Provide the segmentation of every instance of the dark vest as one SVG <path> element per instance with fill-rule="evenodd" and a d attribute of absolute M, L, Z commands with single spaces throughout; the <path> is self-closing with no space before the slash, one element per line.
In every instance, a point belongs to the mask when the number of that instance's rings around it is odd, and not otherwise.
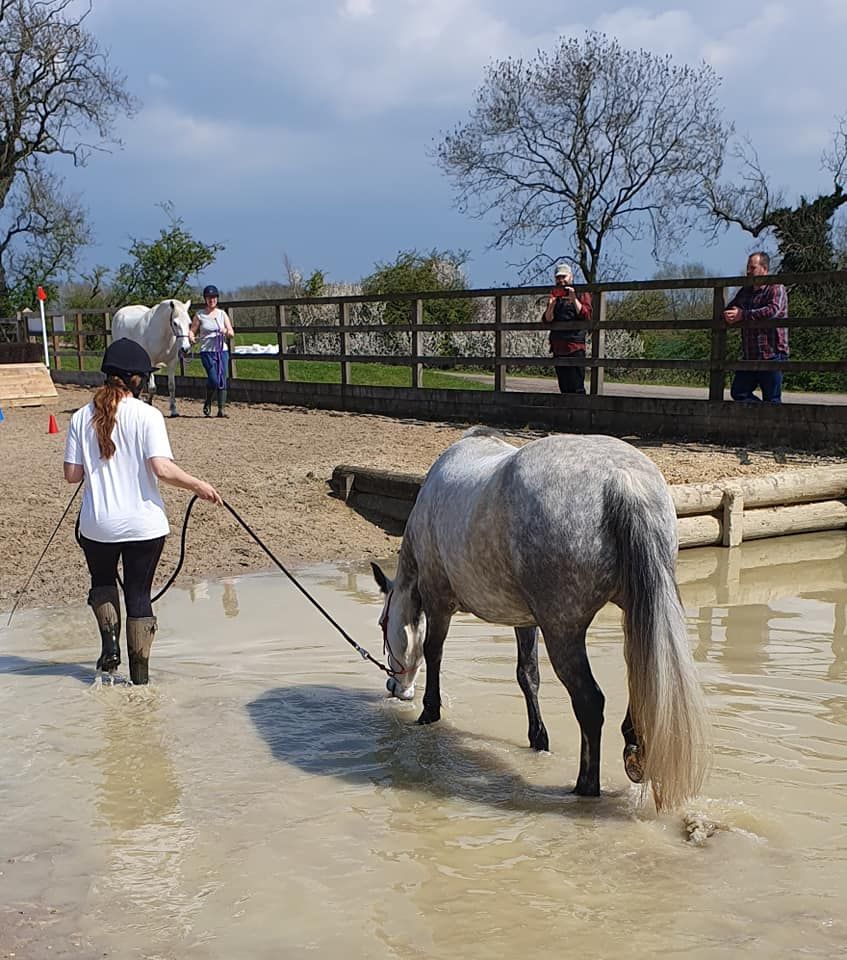
<path fill-rule="evenodd" d="M 569 322 L 576 321 L 582 314 L 578 315 L 574 304 L 561 297 L 556 300 L 554 307 L 553 322 Z M 550 330 L 550 344 L 558 342 L 580 343 L 584 344 L 586 340 L 586 330 L 570 329 L 572 330 Z"/>

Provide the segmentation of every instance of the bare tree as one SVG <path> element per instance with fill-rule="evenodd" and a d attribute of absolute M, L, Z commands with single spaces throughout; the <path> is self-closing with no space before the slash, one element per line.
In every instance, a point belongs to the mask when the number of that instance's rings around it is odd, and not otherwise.
<path fill-rule="evenodd" d="M 553 257 L 571 248 L 587 281 L 596 281 L 606 268 L 608 253 L 603 247 L 614 240 L 622 252 L 626 243 L 649 235 L 655 251 L 687 234 L 702 194 L 702 181 L 719 171 L 724 145 L 732 130 L 724 126 L 715 96 L 720 80 L 709 66 L 690 67 L 642 50 L 628 50 L 607 36 L 589 31 L 582 40 L 562 37 L 551 53 L 541 51 L 530 61 L 506 59 L 488 66 L 469 119 L 444 137 L 436 148 L 437 163 L 454 182 L 459 208 L 479 218 L 493 212 L 500 223 L 492 245 L 497 248 L 519 245 L 534 247 L 535 253 L 522 265 L 527 276 L 547 267 Z"/>
<path fill-rule="evenodd" d="M 12 260 L 31 263 L 34 254 L 14 254 L 21 241 L 41 238 L 46 267 L 56 270 L 65 268 L 81 244 L 88 240 L 82 208 L 75 199 L 63 196 L 59 178 L 45 171 L 44 162 L 56 155 L 67 157 L 76 165 L 83 165 L 92 151 L 117 143 L 110 133 L 119 113 L 131 114 L 138 104 L 124 88 L 124 78 L 110 67 L 108 58 L 84 25 L 91 5 L 78 14 L 79 4 L 70 0 L 0 0 L 0 302 L 8 298 Z M 53 225 L 62 236 L 59 243 L 47 242 Z"/>
<path fill-rule="evenodd" d="M 707 210 L 712 219 L 715 234 L 734 225 L 756 238 L 772 233 L 778 244 L 782 270 L 797 272 L 833 269 L 837 265 L 833 244 L 833 216 L 847 200 L 844 189 L 847 164 L 847 118 L 838 118 L 831 145 L 821 156 L 821 166 L 832 175 L 833 190 L 810 201 L 803 195 L 796 206 L 791 206 L 783 189 L 775 188 L 760 162 L 757 152 L 749 140 L 739 141 L 729 153 L 740 172 L 728 178 L 710 178 L 705 181 Z"/>

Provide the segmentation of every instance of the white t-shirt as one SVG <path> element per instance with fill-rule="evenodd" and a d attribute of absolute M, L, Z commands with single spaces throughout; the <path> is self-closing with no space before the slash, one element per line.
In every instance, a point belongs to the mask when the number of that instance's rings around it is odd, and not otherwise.
<path fill-rule="evenodd" d="M 133 397 L 125 397 L 119 402 L 112 437 L 116 450 L 110 459 L 102 459 L 92 420 L 94 410 L 92 402 L 73 413 L 67 435 L 64 458 L 67 463 L 83 465 L 85 481 L 80 519 L 80 533 L 88 539 L 108 543 L 153 539 L 169 534 L 169 526 L 157 480 L 148 461 L 153 457 L 173 458 L 163 416 L 159 411 Z"/>
<path fill-rule="evenodd" d="M 228 351 L 228 344 L 225 336 L 227 316 L 223 310 L 216 308 L 212 313 L 208 314 L 203 310 L 198 311 L 194 316 L 200 322 L 197 334 L 200 341 L 200 352 L 216 351 Z"/>

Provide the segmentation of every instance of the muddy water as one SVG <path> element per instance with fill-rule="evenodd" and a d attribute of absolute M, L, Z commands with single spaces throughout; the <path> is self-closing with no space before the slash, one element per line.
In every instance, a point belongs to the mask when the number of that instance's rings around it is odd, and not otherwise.
<path fill-rule="evenodd" d="M 445 720 L 429 728 L 415 727 L 416 706 L 385 701 L 377 669 L 359 660 L 280 575 L 261 575 L 170 591 L 157 607 L 162 627 L 155 646 L 150 688 L 95 681 L 93 622 L 86 607 L 23 612 L 0 638 L 0 956 L 94 958 L 461 957 L 564 956 L 725 958 L 751 947 L 761 956 L 835 957 L 847 944 L 847 686 L 847 537 L 829 534 L 749 544 L 735 551 L 686 551 L 678 567 L 691 637 L 715 723 L 714 763 L 703 796 L 685 811 L 657 818 L 649 805 L 641 807 L 622 770 L 618 727 L 625 705 L 620 626 L 614 609 L 603 610 L 590 632 L 591 661 L 608 700 L 600 800 L 578 800 L 568 794 L 576 776 L 578 738 L 565 694 L 544 660 L 542 703 L 553 752 L 536 756 L 526 747 L 524 703 L 513 677 L 515 652 L 510 632 L 462 617 L 455 620 L 444 660 Z M 365 572 L 324 567 L 307 570 L 303 582 L 357 637 L 377 647 L 378 594 Z M 700 844 L 689 842 L 685 815 L 720 828 Z"/>

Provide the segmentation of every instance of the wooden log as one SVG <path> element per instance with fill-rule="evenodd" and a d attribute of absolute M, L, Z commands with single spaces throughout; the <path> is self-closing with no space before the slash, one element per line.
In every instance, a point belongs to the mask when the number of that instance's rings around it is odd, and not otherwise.
<path fill-rule="evenodd" d="M 344 465 L 335 466 L 329 483 L 334 492 L 346 499 L 353 491 L 409 501 L 410 506 L 414 501 L 424 479 L 422 475 L 409 474 Z M 352 485 L 348 480 L 352 476 Z"/>
<path fill-rule="evenodd" d="M 700 546 L 720 545 L 722 538 L 722 530 L 720 521 L 711 515 L 683 517 L 678 520 L 679 548 L 686 548 Z"/>
<path fill-rule="evenodd" d="M 760 507 L 838 499 L 847 495 L 847 464 L 806 470 L 793 471 L 765 476 L 747 477 L 734 481 L 741 489 L 744 499 L 745 509 Z"/>
<path fill-rule="evenodd" d="M 721 508 L 724 494 L 723 486 L 713 483 L 705 483 L 701 484 L 682 484 L 669 486 L 678 517 L 682 517 L 715 512 Z"/>
<path fill-rule="evenodd" d="M 837 529 L 844 529 L 847 525 L 847 500 L 830 500 L 818 502 L 779 507 L 769 507 L 745 511 L 743 524 L 744 528 L 743 535 L 745 540 L 749 540 L 786 535 Z"/>

